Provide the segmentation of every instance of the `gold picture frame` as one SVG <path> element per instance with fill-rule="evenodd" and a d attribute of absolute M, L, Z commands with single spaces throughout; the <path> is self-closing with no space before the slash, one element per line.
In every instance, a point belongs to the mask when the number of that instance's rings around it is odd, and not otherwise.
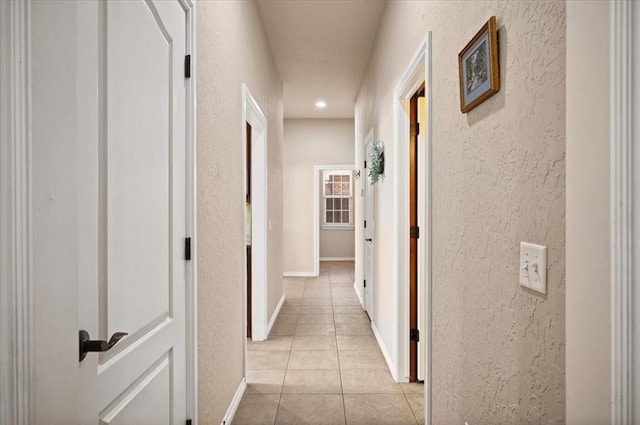
<path fill-rule="evenodd" d="M 499 91 L 500 87 L 496 16 L 492 16 L 458 55 L 461 113 L 467 113 Z"/>

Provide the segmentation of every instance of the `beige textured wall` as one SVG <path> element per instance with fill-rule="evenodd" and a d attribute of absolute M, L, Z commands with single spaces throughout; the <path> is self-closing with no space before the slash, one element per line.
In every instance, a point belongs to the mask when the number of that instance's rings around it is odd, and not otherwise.
<path fill-rule="evenodd" d="M 197 27 L 198 141 L 198 268 L 199 412 L 201 425 L 219 424 L 243 376 L 243 258 L 244 254 L 243 217 L 244 210 L 242 136 L 242 107 L 241 84 L 246 83 L 268 119 L 268 214 L 272 228 L 268 235 L 268 313 L 270 317 L 282 293 L 282 155 L 283 149 L 282 126 L 282 85 L 271 55 L 255 2 L 241 1 L 216 1 L 212 2 L 198 2 Z"/>
<path fill-rule="evenodd" d="M 567 423 L 578 425 L 603 425 L 611 422 L 610 387 L 610 233 L 609 139 L 609 1 L 573 1 L 567 3 L 567 221 L 566 242 L 567 246 L 566 351 Z"/>
<path fill-rule="evenodd" d="M 285 272 L 309 272 L 314 270 L 313 259 L 313 199 L 314 165 L 353 165 L 353 155 L 354 119 L 285 119 L 284 124 L 284 220 L 283 249 L 284 263 L 283 267 Z"/>
<path fill-rule="evenodd" d="M 565 417 L 565 2 L 530 1 L 389 2 L 356 106 L 356 163 L 362 162 L 360 143 L 371 127 L 387 147 L 387 164 L 393 164 L 393 91 L 417 46 L 431 29 L 433 52 L 433 217 L 433 418 L 435 424 L 505 424 L 510 423 L 563 424 Z M 491 15 L 497 16 L 500 42 L 501 91 L 468 114 L 460 114 L 457 54 Z M 387 259 L 393 236 L 393 181 L 386 179 L 375 187 L 376 231 L 374 314 L 377 324 L 392 322 L 392 264 Z M 519 241 L 539 243 L 548 246 L 548 295 L 535 294 L 518 286 Z"/>

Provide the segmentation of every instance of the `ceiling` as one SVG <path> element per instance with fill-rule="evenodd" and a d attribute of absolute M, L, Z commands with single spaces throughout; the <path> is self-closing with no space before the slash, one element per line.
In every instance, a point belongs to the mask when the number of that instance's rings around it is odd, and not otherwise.
<path fill-rule="evenodd" d="M 356 98 L 362 78 L 367 65 L 385 3 L 381 0 L 258 0 L 257 2 L 275 62 L 284 85 L 284 118 L 353 118 Z M 327 108 L 319 109 L 314 105 L 320 99 L 327 103 Z"/>

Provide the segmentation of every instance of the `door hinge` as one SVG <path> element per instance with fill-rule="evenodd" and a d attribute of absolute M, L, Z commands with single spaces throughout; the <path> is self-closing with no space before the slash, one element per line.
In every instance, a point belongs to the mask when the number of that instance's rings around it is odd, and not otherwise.
<path fill-rule="evenodd" d="M 367 285 L 366 284 L 366 278 L 364 281 L 364 287 L 365 289 Z"/>
<path fill-rule="evenodd" d="M 191 259 L 191 239 L 192 238 L 189 237 L 185 238 L 185 259 L 186 261 L 190 261 Z"/>
<path fill-rule="evenodd" d="M 364 163 L 364 167 L 366 170 L 367 166 L 367 163 L 365 159 Z"/>
<path fill-rule="evenodd" d="M 186 424 L 184 425 L 192 425 L 192 421 L 193 420 L 189 419 L 187 421 L 186 419 Z"/>
<path fill-rule="evenodd" d="M 416 136 L 420 134 L 419 131 L 420 130 L 419 123 L 415 123 L 412 127 L 411 125 L 411 134 L 412 136 Z"/>
<path fill-rule="evenodd" d="M 185 78 L 190 78 L 191 76 L 191 55 L 186 55 L 185 58 L 184 70 L 185 74 Z"/>
<path fill-rule="evenodd" d="M 367 222 L 368 221 L 364 220 L 364 228 L 368 227 L 367 226 Z"/>
<path fill-rule="evenodd" d="M 420 232 L 419 231 L 419 227 L 417 226 L 411 226 L 410 229 L 410 238 L 418 239 L 419 237 Z"/>
<path fill-rule="evenodd" d="M 419 330 L 414 328 L 415 329 L 410 329 L 410 340 L 418 342 L 420 340 L 419 337 Z"/>

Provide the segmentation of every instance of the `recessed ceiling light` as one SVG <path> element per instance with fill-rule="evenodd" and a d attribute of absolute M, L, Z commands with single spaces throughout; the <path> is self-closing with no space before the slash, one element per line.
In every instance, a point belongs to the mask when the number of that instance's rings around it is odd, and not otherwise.
<path fill-rule="evenodd" d="M 327 105 L 326 101 L 320 100 L 316 102 L 315 105 L 317 108 L 322 109 L 326 107 Z"/>

